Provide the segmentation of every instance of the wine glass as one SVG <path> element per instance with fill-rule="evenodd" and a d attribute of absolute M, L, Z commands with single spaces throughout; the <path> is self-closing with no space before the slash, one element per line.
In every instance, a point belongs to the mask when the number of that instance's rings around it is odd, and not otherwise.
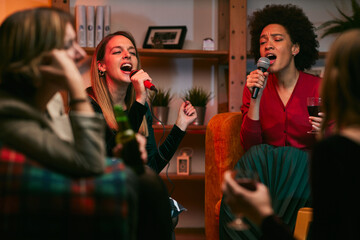
<path fill-rule="evenodd" d="M 237 169 L 232 172 L 232 174 L 236 182 L 241 186 L 249 190 L 254 191 L 256 190 L 256 183 L 259 179 L 258 175 L 255 171 L 248 170 Z M 237 214 L 233 214 L 235 215 L 235 219 L 227 224 L 228 227 L 232 229 L 237 231 L 241 231 L 249 229 L 249 225 L 244 222 L 242 218 L 242 214 L 238 213 Z"/>
<path fill-rule="evenodd" d="M 319 117 L 318 113 L 320 112 L 321 102 L 321 98 L 319 97 L 308 97 L 307 100 L 307 107 L 309 115 L 310 116 Z M 309 130 L 307 133 L 312 134 L 316 134 L 317 132 L 316 130 L 312 128 L 310 132 Z"/>

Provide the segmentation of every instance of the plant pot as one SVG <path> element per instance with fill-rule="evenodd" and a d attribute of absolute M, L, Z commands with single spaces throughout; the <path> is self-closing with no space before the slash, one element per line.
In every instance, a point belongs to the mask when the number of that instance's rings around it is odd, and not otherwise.
<path fill-rule="evenodd" d="M 169 107 L 157 106 L 153 106 L 153 124 L 156 125 L 161 125 L 161 121 L 165 126 L 167 123 L 168 117 Z"/>
<path fill-rule="evenodd" d="M 204 121 L 205 117 L 206 107 L 204 107 L 194 106 L 195 109 L 197 113 L 197 117 L 193 123 L 191 124 L 194 125 L 204 125 Z"/>

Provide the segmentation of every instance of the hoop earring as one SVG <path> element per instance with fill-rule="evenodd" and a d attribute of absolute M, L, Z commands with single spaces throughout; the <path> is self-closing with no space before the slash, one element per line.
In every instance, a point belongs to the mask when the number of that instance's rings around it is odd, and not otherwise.
<path fill-rule="evenodd" d="M 104 77 L 105 76 L 105 72 L 104 72 L 100 70 L 98 70 L 98 73 L 100 77 Z"/>

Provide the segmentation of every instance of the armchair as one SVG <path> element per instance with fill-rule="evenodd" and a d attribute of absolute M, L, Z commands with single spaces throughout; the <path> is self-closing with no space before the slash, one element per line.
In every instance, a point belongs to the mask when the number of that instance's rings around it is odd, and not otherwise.
<path fill-rule="evenodd" d="M 244 153 L 240 140 L 240 130 L 242 122 L 242 116 L 241 112 L 228 112 L 215 115 L 209 122 L 207 126 L 205 144 L 205 229 L 206 239 L 211 240 L 219 239 L 219 219 L 220 205 L 222 197 L 221 185 L 223 177 L 223 173 L 227 170 L 233 168 L 234 166 Z"/>

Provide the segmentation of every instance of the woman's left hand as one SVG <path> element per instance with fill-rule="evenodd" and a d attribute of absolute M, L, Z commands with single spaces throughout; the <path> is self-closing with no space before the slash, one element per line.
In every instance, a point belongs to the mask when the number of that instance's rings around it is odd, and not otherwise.
<path fill-rule="evenodd" d="M 183 131 L 185 131 L 188 126 L 189 125 L 193 122 L 194 122 L 197 117 L 197 113 L 195 109 L 192 104 L 188 101 L 184 101 L 186 102 L 183 102 L 180 108 L 178 113 L 178 117 L 175 124 Z"/>
<path fill-rule="evenodd" d="M 309 121 L 312 126 L 312 129 L 316 131 L 318 133 L 320 130 L 321 125 L 323 120 L 324 114 L 325 113 L 319 112 L 319 117 L 309 116 Z"/>

